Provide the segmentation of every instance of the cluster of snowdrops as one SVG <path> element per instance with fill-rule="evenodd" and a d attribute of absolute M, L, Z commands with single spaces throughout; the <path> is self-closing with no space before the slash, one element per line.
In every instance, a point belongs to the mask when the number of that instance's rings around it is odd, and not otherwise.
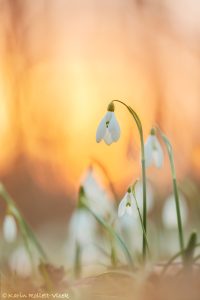
<path fill-rule="evenodd" d="M 116 202 L 110 201 L 109 195 L 95 179 L 93 169 L 89 168 L 80 188 L 79 192 L 77 208 L 73 214 L 69 223 L 68 237 L 64 249 L 67 253 L 68 262 L 68 266 L 71 264 L 74 276 L 79 276 L 84 266 L 90 263 L 97 258 L 98 262 L 105 265 L 110 263 L 114 267 L 124 264 L 130 268 L 134 268 L 135 264 L 132 253 L 132 246 L 131 241 L 133 240 L 136 251 L 139 258 L 139 262 L 143 265 L 150 259 L 151 255 L 148 232 L 148 221 L 147 214 L 152 205 L 153 199 L 151 186 L 146 177 L 146 169 L 154 164 L 157 168 L 161 168 L 164 158 L 163 150 L 159 140 L 162 139 L 167 150 L 172 176 L 172 182 L 173 192 L 170 196 L 163 210 L 163 220 L 166 226 L 172 224 L 177 226 L 177 236 L 180 247 L 178 254 L 182 257 L 183 262 L 191 260 L 194 250 L 197 245 L 197 240 L 196 233 L 192 233 L 188 243 L 185 247 L 183 227 L 187 214 L 187 210 L 184 201 L 180 195 L 177 186 L 176 173 L 174 164 L 172 147 L 167 137 L 156 127 L 152 129 L 146 141 L 144 140 L 142 124 L 136 112 L 124 102 L 117 100 L 113 100 L 108 106 L 107 111 L 98 126 L 96 134 L 96 140 L 99 144 L 103 139 L 107 145 L 111 144 L 118 141 L 120 137 L 120 127 L 115 115 L 115 103 L 122 105 L 126 108 L 131 115 L 138 129 L 141 145 L 141 177 L 127 187 L 127 192 L 116 208 Z M 27 277 L 31 276 L 40 263 L 47 263 L 48 259 L 38 240 L 30 227 L 24 219 L 12 198 L 8 194 L 4 186 L 1 183 L 0 190 L 0 194 L 5 201 L 7 206 L 6 214 L 3 223 L 3 234 L 4 238 L 7 243 L 13 243 L 20 233 L 23 239 L 23 243 L 11 252 L 8 263 L 12 273 L 16 273 L 18 276 Z M 100 233 L 103 228 L 104 234 Z M 105 258 L 101 262 L 101 257 Z"/>

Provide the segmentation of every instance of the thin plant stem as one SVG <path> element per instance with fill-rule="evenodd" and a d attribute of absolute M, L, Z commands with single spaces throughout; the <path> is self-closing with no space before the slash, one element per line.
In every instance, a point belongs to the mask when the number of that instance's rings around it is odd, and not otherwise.
<path fill-rule="evenodd" d="M 129 106 L 122 101 L 118 100 L 112 100 L 112 102 L 116 102 L 120 103 L 126 107 L 132 116 L 133 117 L 138 129 L 140 137 L 141 149 L 141 162 L 142 172 L 143 192 L 143 225 L 144 229 L 143 234 L 143 260 L 145 263 L 146 258 L 147 246 L 146 238 L 147 232 L 147 212 L 146 193 L 146 173 L 145 160 L 144 141 L 142 124 L 140 119 L 136 112 Z"/>
<path fill-rule="evenodd" d="M 138 204 L 137 200 L 134 193 L 132 191 L 132 193 L 134 197 L 138 213 L 142 229 L 143 233 L 145 237 L 147 248 L 149 254 L 150 256 L 150 250 L 147 237 L 146 232 L 145 233 L 143 222 L 142 217 Z"/>
<path fill-rule="evenodd" d="M 171 143 L 170 142 L 167 137 L 163 134 L 161 130 L 160 129 L 161 136 L 166 146 L 169 159 L 170 163 L 172 177 L 173 183 L 173 189 L 175 200 L 176 209 L 177 219 L 178 228 L 179 238 L 180 250 L 183 251 L 184 247 L 184 239 L 182 221 L 180 207 L 179 195 L 177 183 L 176 172 L 175 168 L 173 152 Z"/>

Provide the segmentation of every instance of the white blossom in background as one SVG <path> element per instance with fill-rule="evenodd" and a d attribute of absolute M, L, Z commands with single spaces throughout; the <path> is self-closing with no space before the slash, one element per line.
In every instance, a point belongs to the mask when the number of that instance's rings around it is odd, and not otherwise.
<path fill-rule="evenodd" d="M 103 118 L 100 122 L 97 129 L 96 136 L 96 140 L 98 144 L 102 139 L 103 139 L 106 144 L 109 145 L 113 143 L 113 142 L 117 142 L 120 137 L 120 127 L 117 120 L 115 116 L 114 109 L 114 104 L 110 104 L 107 112 Z"/>
<path fill-rule="evenodd" d="M 16 221 L 13 215 L 9 214 L 7 214 L 4 219 L 3 224 L 3 236 L 5 240 L 9 243 L 11 243 L 15 241 L 17 237 L 17 226 Z"/>
<path fill-rule="evenodd" d="M 147 181 L 146 184 L 146 194 L 147 212 L 148 212 L 152 210 L 154 203 L 154 195 L 153 188 L 149 181 Z M 140 180 L 136 183 L 135 188 L 135 195 L 137 200 L 138 206 L 142 215 L 143 203 L 143 184 L 141 180 Z"/>
<path fill-rule="evenodd" d="M 146 168 L 147 168 L 154 164 L 157 168 L 161 168 L 163 164 L 164 156 L 164 154 L 161 146 L 155 134 L 155 130 L 153 129 L 152 129 L 151 133 L 148 137 L 144 147 L 145 153 L 145 164 Z"/>
<path fill-rule="evenodd" d="M 176 212 L 175 199 L 173 194 L 172 194 L 166 199 L 162 212 L 162 220 L 165 227 L 169 229 L 173 229 L 177 228 L 177 216 Z M 188 208 L 186 203 L 186 199 L 184 197 L 180 192 L 179 194 L 180 212 L 181 212 L 182 224 L 185 225 L 187 221 L 188 215 Z"/>
<path fill-rule="evenodd" d="M 94 240 L 96 234 L 97 228 L 97 224 L 95 218 L 85 209 L 79 208 L 77 209 L 76 209 L 72 216 L 70 220 L 69 227 L 69 235 L 71 239 L 79 243 L 79 245 L 86 245 L 90 243 Z"/>
<path fill-rule="evenodd" d="M 114 213 L 114 203 L 110 198 L 108 194 L 102 187 L 95 178 L 93 170 L 89 168 L 85 177 L 82 184 L 87 198 L 88 203 L 91 209 L 95 211 L 98 215 L 103 216 L 113 215 Z"/>
<path fill-rule="evenodd" d="M 67 240 L 64 247 L 66 254 L 66 260 L 68 264 L 73 266 L 75 259 L 76 255 L 77 245 L 79 246 L 81 253 L 80 252 L 81 258 L 81 264 L 84 265 L 90 264 L 99 261 L 100 255 L 99 250 L 98 252 L 97 244 L 99 244 L 98 229 L 98 225 L 95 219 L 86 209 L 82 208 L 78 208 L 73 213 L 69 223 L 68 234 Z"/>
<path fill-rule="evenodd" d="M 136 214 L 137 214 L 136 218 L 132 215 L 124 214 L 122 217 L 118 218 L 117 219 L 115 225 L 115 229 L 118 233 L 123 239 L 128 247 L 131 251 L 134 249 L 134 251 L 139 251 L 141 250 L 142 240 L 143 235 L 142 234 L 141 224 L 139 219 L 137 210 L 136 209 Z"/>
<path fill-rule="evenodd" d="M 32 272 L 32 266 L 30 258 L 26 250 L 23 246 L 20 246 L 12 253 L 9 259 L 9 266 L 12 272 L 19 276 L 19 277 L 26 278 L 31 276 Z"/>
<path fill-rule="evenodd" d="M 118 208 L 118 217 L 121 217 L 125 215 L 125 214 L 130 215 L 134 217 L 138 216 L 137 215 L 137 209 L 134 197 L 131 191 L 128 191 L 125 195 L 123 199 L 121 201 Z"/>

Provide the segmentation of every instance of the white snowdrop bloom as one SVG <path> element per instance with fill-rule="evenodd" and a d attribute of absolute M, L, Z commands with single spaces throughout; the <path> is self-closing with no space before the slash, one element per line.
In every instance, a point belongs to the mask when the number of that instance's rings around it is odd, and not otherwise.
<path fill-rule="evenodd" d="M 154 202 L 154 194 L 152 186 L 148 180 L 146 183 L 146 194 L 147 212 L 148 212 L 153 208 Z M 136 183 L 135 188 L 135 195 L 138 205 L 139 208 L 142 214 L 143 204 L 143 184 L 141 180 L 140 180 Z"/>
<path fill-rule="evenodd" d="M 84 188 L 85 193 L 90 207 L 98 214 L 102 216 L 111 215 L 114 213 L 114 204 L 113 202 L 108 195 L 108 194 L 102 187 L 93 174 L 94 174 L 91 168 L 87 171 L 87 173 L 85 179 L 84 179 L 82 184 Z"/>
<path fill-rule="evenodd" d="M 166 228 L 173 229 L 177 228 L 177 216 L 176 212 L 175 199 L 173 194 L 166 199 L 163 209 L 162 214 L 162 219 L 163 223 Z M 179 193 L 179 198 L 180 208 L 182 223 L 184 225 L 186 224 L 188 216 L 188 208 L 186 202 L 186 201 L 183 195 Z"/>
<path fill-rule="evenodd" d="M 161 168 L 163 163 L 164 155 L 162 148 L 155 134 L 155 130 L 153 128 L 151 132 L 151 133 L 148 137 L 144 147 L 145 153 L 145 163 L 146 168 L 150 167 L 153 163 L 157 168 Z"/>
<path fill-rule="evenodd" d="M 80 245 L 85 245 L 93 242 L 97 229 L 97 225 L 96 221 L 92 215 L 85 209 L 81 208 L 78 208 L 73 214 L 70 221 L 69 228 L 69 235 L 70 239 L 76 242 Z"/>
<path fill-rule="evenodd" d="M 78 208 L 73 214 L 70 221 L 68 231 L 68 237 L 64 247 L 66 254 L 66 260 L 68 264 L 73 266 L 76 255 L 77 246 L 80 248 L 81 264 L 86 264 L 98 261 L 98 258 L 100 255 L 99 251 L 96 246 L 99 242 L 98 231 L 98 225 L 94 217 L 86 210 L 82 208 Z"/>
<path fill-rule="evenodd" d="M 142 232 L 141 225 L 138 215 L 135 219 L 132 215 L 124 214 L 124 215 L 116 220 L 115 227 L 116 230 L 123 239 L 130 250 L 131 249 L 137 250 L 139 251 L 141 247 L 142 239 Z M 137 207 L 136 209 L 136 214 L 137 212 Z"/>
<path fill-rule="evenodd" d="M 15 241 L 17 236 L 17 228 L 16 221 L 13 215 L 9 214 L 7 214 L 4 219 L 3 224 L 3 235 L 5 239 L 8 243 L 11 243 Z"/>
<path fill-rule="evenodd" d="M 98 144 L 102 139 L 103 139 L 108 146 L 114 142 L 117 142 L 120 137 L 120 128 L 117 120 L 115 116 L 114 109 L 114 104 L 110 104 L 107 112 L 99 124 L 97 129 L 96 136 L 96 140 Z"/>
<path fill-rule="evenodd" d="M 26 250 L 23 246 L 21 246 L 15 250 L 11 255 L 9 259 L 9 265 L 12 272 L 17 274 L 19 277 L 26 278 L 31 276 L 32 272 L 32 266 L 29 255 L 28 254 Z"/>
<path fill-rule="evenodd" d="M 126 214 L 131 215 L 137 216 L 137 208 L 136 206 L 134 197 L 131 191 L 128 191 L 125 195 L 123 199 L 121 201 L 118 208 L 118 216 L 121 217 Z"/>

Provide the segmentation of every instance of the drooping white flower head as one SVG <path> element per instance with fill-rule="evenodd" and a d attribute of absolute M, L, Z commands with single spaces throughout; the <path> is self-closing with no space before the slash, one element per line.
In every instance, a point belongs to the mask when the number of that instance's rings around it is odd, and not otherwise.
<path fill-rule="evenodd" d="M 162 148 L 155 134 L 155 129 L 152 129 L 150 134 L 148 137 L 144 147 L 145 147 L 145 158 L 146 168 L 150 167 L 153 163 L 157 168 L 161 168 L 163 163 L 163 160 L 164 156 Z"/>
<path fill-rule="evenodd" d="M 150 182 L 147 179 L 146 186 L 146 198 L 147 208 L 147 212 L 151 211 L 154 205 L 154 193 L 153 188 Z M 143 184 L 141 180 L 138 180 L 134 187 L 136 200 L 137 200 L 138 206 L 141 212 L 143 209 Z"/>
<path fill-rule="evenodd" d="M 166 200 L 163 208 L 162 215 L 162 220 L 165 227 L 169 229 L 173 229 L 177 228 L 177 216 L 176 212 L 175 199 L 173 194 L 171 194 Z M 183 194 L 179 193 L 179 198 L 180 208 L 182 223 L 184 225 L 186 224 L 188 216 L 188 208 L 187 206 L 185 196 L 184 198 Z"/>
<path fill-rule="evenodd" d="M 135 200 L 130 188 L 129 188 L 127 193 L 126 193 L 124 197 L 121 201 L 118 208 L 118 216 L 121 217 L 125 215 L 125 214 L 132 215 L 136 215 L 137 209 L 135 204 Z"/>
<path fill-rule="evenodd" d="M 70 220 L 68 231 L 68 235 L 64 247 L 66 258 L 68 265 L 73 266 L 76 259 L 77 247 L 78 246 L 80 247 L 80 251 L 81 259 L 82 266 L 92 263 L 96 263 L 101 258 L 102 254 L 96 245 L 101 244 L 99 240 L 98 229 L 98 225 L 95 219 L 86 209 L 82 208 L 77 208 L 74 212 Z"/>
<path fill-rule="evenodd" d="M 12 272 L 17 274 L 19 277 L 26 278 L 31 276 L 32 272 L 32 267 L 30 259 L 28 254 L 26 250 L 23 246 L 19 246 L 11 255 L 9 261 L 9 265 Z"/>
<path fill-rule="evenodd" d="M 84 189 L 89 205 L 93 211 L 94 211 L 99 215 L 105 217 L 103 216 L 112 215 L 114 212 L 114 204 L 107 192 L 102 186 L 96 177 L 94 172 L 92 168 L 90 167 L 87 171 L 86 176 L 84 177 L 82 185 L 83 185 Z"/>
<path fill-rule="evenodd" d="M 74 241 L 78 243 L 79 245 L 84 246 L 88 244 L 92 243 L 95 238 L 95 236 L 97 229 L 97 225 L 96 221 L 92 215 L 86 210 L 82 208 L 77 208 L 79 209 L 76 209 L 72 216 L 70 220 L 69 227 L 69 237 Z"/>
<path fill-rule="evenodd" d="M 108 111 L 100 122 L 97 129 L 96 136 L 96 140 L 98 144 L 102 139 L 103 139 L 108 146 L 114 142 L 117 142 L 120 137 L 120 127 L 117 120 L 115 116 L 114 109 L 114 104 L 111 102 L 108 107 Z"/>
<path fill-rule="evenodd" d="M 11 243 L 15 241 L 17 236 L 17 228 L 16 221 L 13 215 L 9 214 L 7 214 L 4 219 L 3 224 L 3 235 L 5 239 L 8 243 Z"/>

